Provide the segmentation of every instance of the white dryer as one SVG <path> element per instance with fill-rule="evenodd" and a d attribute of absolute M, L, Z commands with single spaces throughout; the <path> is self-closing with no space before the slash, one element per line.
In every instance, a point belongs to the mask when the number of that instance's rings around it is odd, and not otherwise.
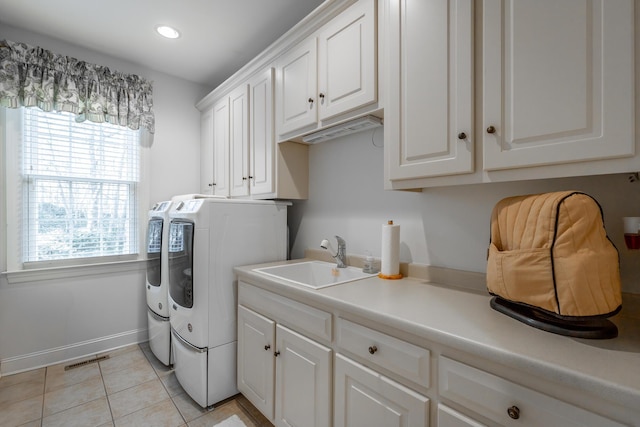
<path fill-rule="evenodd" d="M 147 258 L 146 281 L 146 292 L 149 341 L 150 347 L 153 353 L 163 364 L 168 366 L 172 364 L 168 295 L 169 284 L 168 267 L 169 213 L 173 202 L 166 201 L 155 204 L 149 212 L 149 218 L 147 234 Z"/>
<path fill-rule="evenodd" d="M 234 266 L 282 260 L 286 259 L 287 249 L 287 203 L 270 201 L 215 199 L 194 199 L 179 202 L 172 208 L 169 236 L 169 298 L 174 370 L 180 384 L 193 400 L 203 407 L 208 407 L 237 393 L 236 380 L 236 351 L 237 283 L 233 270 Z"/>

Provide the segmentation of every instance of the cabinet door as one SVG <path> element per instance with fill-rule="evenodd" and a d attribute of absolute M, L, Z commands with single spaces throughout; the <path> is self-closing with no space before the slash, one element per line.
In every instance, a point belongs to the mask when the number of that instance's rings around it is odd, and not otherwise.
<path fill-rule="evenodd" d="M 483 4 L 483 116 L 484 169 L 490 170 L 630 156 L 634 155 L 634 95 L 634 0 L 517 1 L 513 0 L 485 0 Z"/>
<path fill-rule="evenodd" d="M 235 197 L 242 196 L 247 196 L 249 192 L 249 100 L 248 85 L 241 85 L 229 95 L 230 127 L 229 134 L 230 156 L 230 174 L 231 178 L 230 187 L 230 195 Z"/>
<path fill-rule="evenodd" d="M 213 172 L 214 179 L 213 184 L 213 194 L 223 196 L 229 196 L 229 99 L 226 97 L 214 105 L 213 114 L 213 157 L 214 161 Z"/>
<path fill-rule="evenodd" d="M 372 103 L 377 100 L 376 49 L 376 9 L 374 0 L 360 0 L 331 21 L 324 29 L 319 36 L 318 44 L 318 68 L 319 92 L 318 97 L 320 120 L 326 119 L 353 109 Z"/>
<path fill-rule="evenodd" d="M 385 52 L 387 64 L 387 91 L 385 96 L 390 108 L 385 108 L 385 153 L 388 177 L 394 180 L 450 175 L 474 172 L 473 93 L 473 0 L 395 0 L 390 2 L 387 41 Z"/>
<path fill-rule="evenodd" d="M 258 314 L 240 304 L 238 308 L 238 334 L 237 387 L 249 401 L 269 419 L 273 421 L 274 409 L 274 368 L 275 362 L 274 358 L 275 346 L 275 322 Z"/>
<path fill-rule="evenodd" d="M 270 68 L 250 82 L 250 184 L 250 191 L 252 195 L 275 193 L 275 144 L 273 124 L 274 120 L 273 89 L 274 79 L 274 69 Z"/>
<path fill-rule="evenodd" d="M 279 61 L 277 83 L 278 96 L 276 101 L 278 114 L 278 135 L 282 136 L 309 126 L 314 127 L 317 123 L 317 78 L 317 37 L 312 37 L 283 55 Z"/>
<path fill-rule="evenodd" d="M 317 343 L 281 325 L 277 325 L 276 330 L 277 350 L 279 354 L 276 358 L 276 413 L 275 426 L 280 427 L 325 427 L 331 425 L 331 349 Z"/>
<path fill-rule="evenodd" d="M 376 372 L 337 353 L 335 365 L 334 427 L 367 427 L 374 426 L 397 427 L 423 427 L 428 426 L 429 416 L 429 399 L 381 375 Z"/>
<path fill-rule="evenodd" d="M 213 107 L 201 114 L 200 165 L 200 191 L 204 194 L 213 194 L 214 173 L 213 134 L 214 130 L 213 123 Z"/>

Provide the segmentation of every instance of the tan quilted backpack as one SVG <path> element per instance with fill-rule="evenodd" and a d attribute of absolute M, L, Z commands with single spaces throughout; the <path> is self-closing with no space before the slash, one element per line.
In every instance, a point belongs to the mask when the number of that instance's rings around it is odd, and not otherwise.
<path fill-rule="evenodd" d="M 560 320 L 581 320 L 594 316 L 605 318 L 617 313 L 621 307 L 621 290 L 618 252 L 608 237 L 604 228 L 601 208 L 595 199 L 586 194 L 574 191 L 565 191 L 505 198 L 495 205 L 491 218 L 491 241 L 488 254 L 487 275 L 487 286 L 490 293 L 502 299 L 525 307 L 534 308 Z"/>

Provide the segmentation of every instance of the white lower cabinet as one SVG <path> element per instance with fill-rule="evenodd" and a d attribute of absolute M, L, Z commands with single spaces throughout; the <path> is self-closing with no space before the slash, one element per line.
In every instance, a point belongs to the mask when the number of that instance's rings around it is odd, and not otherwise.
<path fill-rule="evenodd" d="M 357 322 L 341 317 L 346 313 L 330 308 L 318 308 L 238 280 L 237 389 L 277 427 L 482 427 L 486 426 L 529 427 L 623 427 L 611 418 L 621 417 L 634 426 L 633 415 L 620 415 L 606 408 L 570 404 L 553 395 L 555 385 L 536 383 L 535 390 L 528 387 L 526 377 L 518 384 L 501 377 L 504 373 L 491 367 L 491 372 L 484 370 L 482 358 L 474 357 L 475 368 L 442 355 L 447 349 L 431 349 L 407 336 L 401 337 L 362 319 Z M 583 391 L 576 389 L 572 397 L 575 404 Z"/>
<path fill-rule="evenodd" d="M 337 321 L 336 336 L 336 342 L 339 349 L 352 355 L 374 369 L 382 368 L 407 380 L 420 387 L 429 388 L 430 384 L 430 351 L 397 338 L 339 317 Z"/>
<path fill-rule="evenodd" d="M 439 394 L 441 398 L 455 403 L 494 422 L 504 426 L 546 427 L 552 426 L 573 427 L 621 427 L 621 424 L 611 420 L 509 381 L 484 371 L 445 357 L 439 357 Z M 468 418 L 451 410 L 442 412 L 442 416 L 445 421 L 440 422 L 440 407 L 438 427 L 461 426 L 482 426 Z"/>
<path fill-rule="evenodd" d="M 289 426 L 294 427 L 322 427 L 331 425 L 331 394 L 332 350 L 285 327 L 277 324 L 276 331 L 276 378 L 275 425 L 279 427 Z"/>
<path fill-rule="evenodd" d="M 429 399 L 422 395 L 340 354 L 336 354 L 335 366 L 334 427 L 369 427 L 374 426 L 397 427 L 428 427 L 429 415 Z"/>
<path fill-rule="evenodd" d="M 321 311 L 274 294 L 241 283 L 239 289 L 238 324 L 238 355 L 237 372 L 238 390 L 264 415 L 277 427 L 331 427 L 332 407 L 332 349 L 301 334 L 306 332 L 304 324 L 317 324 Z M 300 333 L 277 322 L 288 320 L 292 313 L 300 316 Z M 246 307 L 243 302 L 247 303 L 251 308 Z"/>
<path fill-rule="evenodd" d="M 242 306 L 238 306 L 238 359 L 237 363 L 238 377 L 238 389 L 252 402 L 254 406 L 270 420 L 274 419 L 274 385 L 275 365 L 274 354 L 275 332 L 275 322 Z"/>

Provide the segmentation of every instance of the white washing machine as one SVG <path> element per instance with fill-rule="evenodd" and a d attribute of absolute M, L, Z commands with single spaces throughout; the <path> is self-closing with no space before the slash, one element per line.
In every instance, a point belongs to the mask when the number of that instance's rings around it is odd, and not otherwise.
<path fill-rule="evenodd" d="M 146 291 L 149 342 L 152 352 L 163 364 L 168 366 L 172 364 L 171 349 L 171 339 L 169 315 L 168 292 L 169 284 L 168 267 L 169 213 L 173 202 L 165 201 L 156 204 L 149 212 L 149 218 L 147 234 L 147 258 Z"/>
<path fill-rule="evenodd" d="M 169 271 L 169 299 L 174 371 L 180 384 L 193 400 L 203 407 L 208 407 L 237 393 L 236 380 L 236 348 L 237 286 L 233 266 L 285 260 L 287 252 L 287 202 L 217 199 L 195 199 L 179 202 L 171 209 L 168 253 Z"/>

